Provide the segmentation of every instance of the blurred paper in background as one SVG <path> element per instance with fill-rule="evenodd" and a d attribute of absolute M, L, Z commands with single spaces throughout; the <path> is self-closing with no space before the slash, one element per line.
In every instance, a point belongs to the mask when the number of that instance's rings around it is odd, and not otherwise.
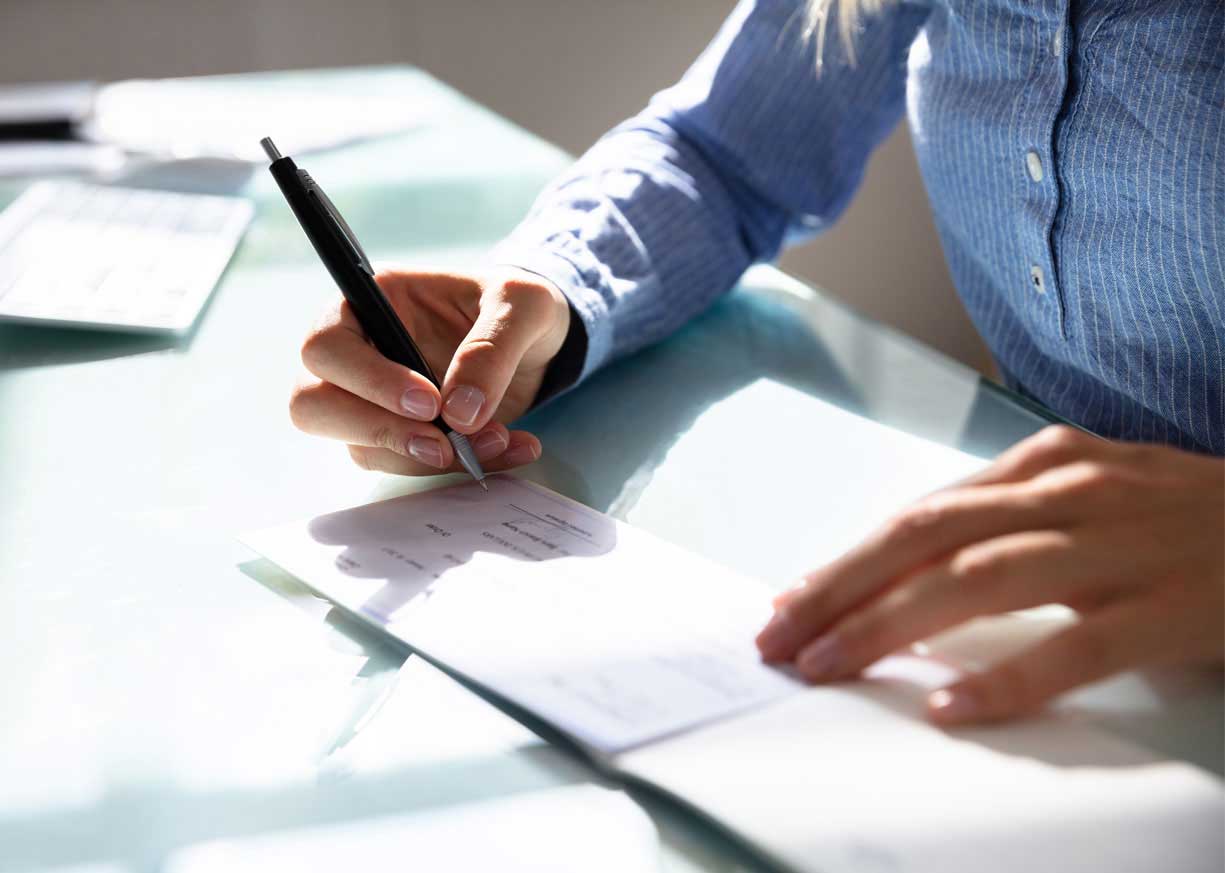
<path fill-rule="evenodd" d="M 422 109 L 403 100 L 404 87 L 381 89 L 379 76 L 333 75 L 321 80 L 281 73 L 245 75 L 242 89 L 234 89 L 231 75 L 157 80 L 129 80 L 101 86 L 96 96 L 92 116 L 83 126 L 84 136 L 91 141 L 118 146 L 125 150 L 168 159 L 213 158 L 263 163 L 266 159 L 257 141 L 272 134 L 286 154 L 299 154 L 402 131 L 421 123 Z"/>
<path fill-rule="evenodd" d="M 27 141 L 5 142 L 0 149 L 0 177 L 32 175 L 53 175 L 82 173 L 92 175 L 103 176 L 122 168 L 126 159 L 122 150 L 110 145 L 57 140 L 53 141 Z"/>

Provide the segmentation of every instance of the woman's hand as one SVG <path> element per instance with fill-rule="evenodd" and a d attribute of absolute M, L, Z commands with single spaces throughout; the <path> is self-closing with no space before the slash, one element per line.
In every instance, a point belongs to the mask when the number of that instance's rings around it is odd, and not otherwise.
<path fill-rule="evenodd" d="M 508 431 L 505 425 L 525 412 L 535 398 L 550 360 L 558 353 L 569 329 L 569 307 L 559 289 L 536 275 L 509 268 L 487 276 L 435 273 L 381 273 L 376 279 L 435 373 L 444 376 L 441 393 L 427 378 L 381 356 L 368 341 L 348 304 L 342 301 L 330 309 L 303 343 L 301 357 L 309 373 L 293 390 L 289 409 L 294 424 L 304 432 L 345 441 L 353 460 L 363 468 L 401 474 L 420 475 L 459 470 L 450 441 L 431 423 L 440 412 L 452 429 L 468 435 L 474 451 L 489 473 L 529 463 L 540 457 L 540 441 L 525 431 Z"/>
<path fill-rule="evenodd" d="M 818 683 L 852 677 L 884 655 L 971 618 L 1052 603 L 1064 604 L 1079 612 L 1080 621 L 988 670 L 933 693 L 928 702 L 932 719 L 945 724 L 1003 719 L 1031 711 L 1061 692 L 1123 670 L 1148 665 L 1221 661 L 1225 644 L 1225 462 L 1164 447 L 1106 442 L 1066 427 L 1051 427 L 1014 447 L 978 476 L 919 501 L 836 562 L 808 575 L 801 586 L 777 598 L 775 615 L 756 641 L 765 660 L 794 663 L 804 678 Z"/>

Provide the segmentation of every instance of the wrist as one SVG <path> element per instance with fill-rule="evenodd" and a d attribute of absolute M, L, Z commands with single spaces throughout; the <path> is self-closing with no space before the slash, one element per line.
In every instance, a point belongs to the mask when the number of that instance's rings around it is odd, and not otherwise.
<path fill-rule="evenodd" d="M 525 271 L 550 282 L 560 290 L 568 302 L 568 316 L 581 321 L 586 344 L 586 355 L 576 385 L 611 359 L 613 350 L 613 326 L 610 305 L 613 296 L 600 279 L 601 266 L 595 262 L 591 253 L 571 240 L 558 238 L 530 243 L 509 239 L 499 244 L 490 254 L 488 264 Z"/>
<path fill-rule="evenodd" d="M 529 409 L 534 409 L 565 392 L 577 384 L 582 374 L 587 355 L 588 339 L 585 325 L 570 301 L 562 294 L 562 303 L 566 309 L 566 333 L 558 350 L 547 365 L 540 385 Z"/>

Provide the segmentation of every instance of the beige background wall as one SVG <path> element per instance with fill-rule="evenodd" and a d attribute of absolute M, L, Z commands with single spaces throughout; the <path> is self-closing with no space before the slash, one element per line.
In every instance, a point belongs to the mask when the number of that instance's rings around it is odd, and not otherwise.
<path fill-rule="evenodd" d="M 514 121 L 573 152 L 581 151 L 608 127 L 639 109 L 654 91 L 676 80 L 713 34 L 732 4 L 725 0 L 338 0 L 0 0 L 0 82 L 202 74 L 248 70 L 396 62 L 419 65 Z M 836 229 L 784 257 L 783 267 L 838 294 L 869 315 L 895 325 L 973 365 L 983 367 L 988 359 L 952 290 L 904 126 L 878 151 L 857 200 Z"/>

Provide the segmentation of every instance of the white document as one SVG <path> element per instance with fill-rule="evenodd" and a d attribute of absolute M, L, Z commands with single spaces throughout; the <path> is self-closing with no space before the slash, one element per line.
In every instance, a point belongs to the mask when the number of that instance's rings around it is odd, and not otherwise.
<path fill-rule="evenodd" d="M 619 755 L 617 770 L 668 790 L 722 822 L 787 868 L 814 873 L 1102 873 L 1173 873 L 1218 873 L 1225 848 L 1225 792 L 1217 779 L 1185 762 L 1168 760 L 1081 721 L 1053 714 L 1005 725 L 945 731 L 931 725 L 922 714 L 926 693 L 956 679 L 960 670 L 939 660 L 900 655 L 885 659 L 870 669 L 867 682 L 815 687 L 764 708 Z M 981 644 L 990 649 L 997 629 L 984 624 Z"/>
<path fill-rule="evenodd" d="M 300 873 L 336 873 L 340 871 L 496 871 L 500 873 L 568 873 L 580 869 L 588 873 L 658 873 L 660 866 L 659 840 L 653 825 L 644 812 L 624 794 L 590 785 L 557 788 L 413 814 L 325 825 L 316 828 L 200 844 L 174 854 L 167 865 L 167 873 L 266 873 L 273 870 Z"/>
<path fill-rule="evenodd" d="M 526 708 L 597 752 L 610 754 L 765 703 L 803 687 L 776 669 L 762 665 L 753 640 L 772 612 L 770 589 L 531 483 L 507 476 L 494 476 L 486 493 L 473 483 L 376 503 L 249 535 L 246 543 L 326 596 L 454 670 Z"/>
<path fill-rule="evenodd" d="M 1207 873 L 1219 870 L 1225 795 L 1219 780 L 1188 764 L 1163 758 L 1091 726 L 1057 714 L 1008 726 L 945 732 L 925 722 L 921 706 L 926 692 L 956 679 L 963 659 L 945 660 L 937 639 L 932 657 L 892 656 L 871 668 L 867 681 L 811 689 L 760 663 L 752 639 L 771 612 L 768 588 L 537 486 L 499 475 L 488 494 L 469 484 L 364 506 L 247 536 L 247 543 L 321 593 L 448 667 L 507 698 L 579 741 L 609 770 L 659 787 L 720 821 L 765 854 L 797 870 L 837 873 L 868 870 L 913 873 L 1028 873 L 1032 870 Z M 982 650 L 1001 650 L 989 633 Z"/>

